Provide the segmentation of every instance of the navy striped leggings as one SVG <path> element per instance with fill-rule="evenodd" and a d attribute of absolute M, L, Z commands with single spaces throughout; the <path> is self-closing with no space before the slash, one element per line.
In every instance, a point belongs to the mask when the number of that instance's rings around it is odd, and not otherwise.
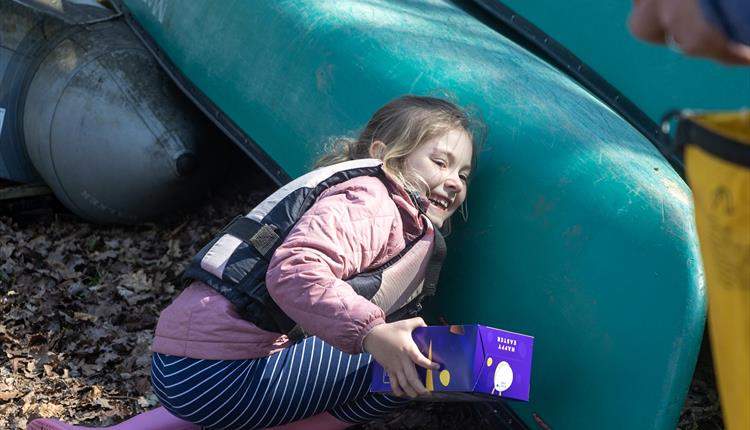
<path fill-rule="evenodd" d="M 164 407 L 176 416 L 210 430 L 231 429 L 253 429 L 277 426 L 327 411 L 340 420 L 352 423 L 363 423 L 385 415 L 406 404 L 409 400 L 369 392 L 372 357 L 368 354 L 349 355 L 338 350 L 316 337 L 311 337 L 268 357 L 245 360 L 206 360 L 178 357 L 154 353 L 152 360 L 152 383 L 154 391 Z"/>

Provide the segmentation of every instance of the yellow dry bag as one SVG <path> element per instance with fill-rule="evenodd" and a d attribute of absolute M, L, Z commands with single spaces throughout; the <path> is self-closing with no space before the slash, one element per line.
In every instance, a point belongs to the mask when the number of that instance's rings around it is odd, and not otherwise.
<path fill-rule="evenodd" d="M 693 192 L 697 227 L 708 292 L 708 319 L 718 387 L 726 428 L 730 430 L 750 430 L 750 111 L 725 113 L 680 113 L 675 141 L 684 151 L 686 177 Z"/>

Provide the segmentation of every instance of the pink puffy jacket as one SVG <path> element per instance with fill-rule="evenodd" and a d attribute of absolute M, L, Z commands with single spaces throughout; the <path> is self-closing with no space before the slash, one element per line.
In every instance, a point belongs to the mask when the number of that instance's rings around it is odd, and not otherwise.
<path fill-rule="evenodd" d="M 266 277 L 267 288 L 274 299 L 286 313 L 309 333 L 348 353 L 362 353 L 362 340 L 373 327 L 385 322 L 383 309 L 357 294 L 343 279 L 380 266 L 395 256 L 422 231 L 422 222 L 417 209 L 400 186 L 391 187 L 398 192 L 392 195 L 378 177 L 361 176 L 332 187 L 323 192 L 316 202 L 300 219 L 273 256 Z M 286 336 L 263 330 L 238 316 L 232 305 L 220 294 L 203 283 L 193 282 L 161 313 L 151 350 L 158 353 L 204 359 L 250 359 L 269 355 L 289 345 Z"/>

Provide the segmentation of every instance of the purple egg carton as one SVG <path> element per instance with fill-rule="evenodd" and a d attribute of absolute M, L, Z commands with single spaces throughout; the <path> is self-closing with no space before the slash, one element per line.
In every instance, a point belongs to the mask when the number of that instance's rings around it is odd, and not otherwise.
<path fill-rule="evenodd" d="M 419 376 L 432 395 L 419 399 L 430 401 L 485 400 L 489 397 L 528 401 L 529 397 L 533 345 L 534 337 L 480 325 L 423 326 L 414 330 L 412 336 L 422 353 L 441 366 L 439 370 L 427 370 L 417 366 Z M 390 380 L 387 373 L 378 363 L 373 362 L 371 392 L 391 392 Z"/>

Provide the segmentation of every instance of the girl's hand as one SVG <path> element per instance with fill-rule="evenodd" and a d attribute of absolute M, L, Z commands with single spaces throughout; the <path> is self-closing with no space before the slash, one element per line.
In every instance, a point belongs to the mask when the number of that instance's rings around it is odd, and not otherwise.
<path fill-rule="evenodd" d="M 388 372 L 392 389 L 395 395 L 400 396 L 407 395 L 412 398 L 429 393 L 420 380 L 416 370 L 415 364 L 427 369 L 437 370 L 441 366 L 431 361 L 420 352 L 411 335 L 414 328 L 427 326 L 421 316 L 410 319 L 378 325 L 367 334 L 363 342 L 364 349 Z"/>

